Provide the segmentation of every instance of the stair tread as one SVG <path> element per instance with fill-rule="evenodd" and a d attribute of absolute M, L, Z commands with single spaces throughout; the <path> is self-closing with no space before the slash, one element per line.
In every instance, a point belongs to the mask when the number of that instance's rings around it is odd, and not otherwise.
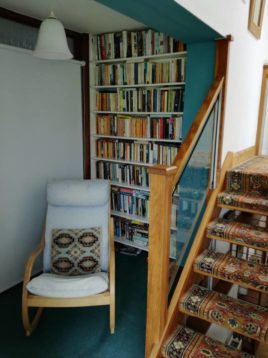
<path fill-rule="evenodd" d="M 236 207 L 241 210 L 246 209 L 253 211 L 259 211 L 264 213 L 268 213 L 268 197 L 266 194 L 265 196 L 258 193 L 254 194 L 250 193 L 245 193 L 237 194 L 239 193 L 225 191 L 218 194 L 218 198 L 217 199 L 218 205 L 224 205 L 234 207 Z"/>
<path fill-rule="evenodd" d="M 252 358 L 253 356 L 247 353 L 242 352 L 229 347 L 220 342 L 213 339 L 204 335 L 193 330 L 182 326 L 178 326 L 165 343 L 163 347 L 162 352 L 163 357 L 168 358 L 183 358 L 200 357 L 229 358 Z"/>
<path fill-rule="evenodd" d="M 240 193 L 251 192 L 258 192 L 263 193 L 268 190 L 268 156 L 255 156 L 243 163 L 231 169 L 227 173 L 227 185 L 226 187 L 227 191 L 232 191 Z"/>
<path fill-rule="evenodd" d="M 209 274 L 217 278 L 225 280 L 230 281 L 235 284 L 243 286 L 251 289 L 255 289 L 262 292 L 268 292 L 268 267 L 264 265 L 257 263 L 234 257 L 227 253 L 227 254 L 216 252 L 212 250 L 205 250 L 202 254 L 197 257 L 195 261 L 194 266 L 195 271 L 197 271 Z"/>
<path fill-rule="evenodd" d="M 243 223 L 234 221 L 230 221 L 222 219 L 216 219 L 209 223 L 207 230 L 207 235 L 209 236 L 211 235 L 226 239 L 241 245 L 244 244 L 252 246 L 261 249 L 268 250 L 268 232 L 263 228 L 257 227 L 247 223 Z"/>
<path fill-rule="evenodd" d="M 235 299 L 226 295 L 208 289 L 197 285 L 193 285 L 188 292 L 184 294 L 179 303 L 179 310 L 188 315 L 195 316 L 228 329 L 262 342 L 268 342 L 268 308 L 256 305 L 239 299 Z"/>

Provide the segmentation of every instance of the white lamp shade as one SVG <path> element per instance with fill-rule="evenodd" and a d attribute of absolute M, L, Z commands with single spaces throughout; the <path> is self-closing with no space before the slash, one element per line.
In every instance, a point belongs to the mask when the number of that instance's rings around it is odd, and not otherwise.
<path fill-rule="evenodd" d="M 73 56 L 69 49 L 65 32 L 64 28 L 62 24 L 55 16 L 52 11 L 48 18 L 44 20 L 41 24 L 35 49 L 33 52 L 33 55 L 40 58 L 48 59 L 61 60 L 65 60 L 73 58 Z"/>

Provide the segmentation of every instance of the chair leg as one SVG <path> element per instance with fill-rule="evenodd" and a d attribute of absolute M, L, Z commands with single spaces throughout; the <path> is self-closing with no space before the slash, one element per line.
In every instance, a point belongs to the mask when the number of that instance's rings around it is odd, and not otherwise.
<path fill-rule="evenodd" d="M 26 336 L 31 336 L 37 326 L 44 308 L 41 307 L 38 307 L 34 317 L 32 321 L 30 321 L 29 312 L 29 308 L 27 304 L 27 298 L 23 297 L 22 306 L 22 318 L 23 324 L 26 334 Z"/>
<path fill-rule="evenodd" d="M 113 334 L 114 334 L 115 328 L 115 303 L 114 299 L 111 299 L 110 306 L 110 333 Z"/>

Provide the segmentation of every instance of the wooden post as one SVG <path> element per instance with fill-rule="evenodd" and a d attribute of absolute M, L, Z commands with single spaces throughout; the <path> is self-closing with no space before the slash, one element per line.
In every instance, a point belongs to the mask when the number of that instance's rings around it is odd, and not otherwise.
<path fill-rule="evenodd" d="M 162 165 L 156 165 L 148 170 L 150 177 L 150 204 L 149 211 L 150 215 L 149 220 L 149 246 L 148 269 L 147 302 L 146 337 L 146 344 L 145 357 L 149 356 L 155 344 L 159 342 L 165 326 L 167 316 L 168 296 L 168 284 L 170 244 L 171 205 L 172 192 L 173 188 L 172 184 L 177 168 L 176 166 L 170 167 Z"/>
<path fill-rule="evenodd" d="M 220 176 L 222 160 L 222 149 L 223 143 L 224 125 L 225 111 L 226 103 L 227 81 L 228 68 L 229 60 L 230 44 L 233 40 L 232 36 L 228 35 L 226 38 L 218 40 L 216 43 L 217 47 L 216 48 L 216 55 L 215 70 L 214 75 L 215 79 L 224 77 L 224 82 L 222 91 L 221 108 L 220 118 L 219 137 L 218 150 L 217 171 L 217 180 L 219 180 Z"/>

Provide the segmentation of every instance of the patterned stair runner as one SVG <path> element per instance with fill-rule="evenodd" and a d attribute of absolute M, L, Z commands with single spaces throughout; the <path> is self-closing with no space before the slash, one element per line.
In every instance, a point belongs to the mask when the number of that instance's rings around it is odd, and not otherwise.
<path fill-rule="evenodd" d="M 255 211 L 259 212 L 268 213 L 268 156 L 256 156 L 227 172 L 227 181 L 226 190 L 218 195 L 218 206 L 225 206 L 241 208 L 243 210 L 251 212 Z"/>
<path fill-rule="evenodd" d="M 211 250 L 206 250 L 199 256 L 198 256 L 195 262 L 194 267 L 195 272 L 201 273 L 231 282 L 235 284 L 243 286 L 248 288 L 257 290 L 261 292 L 268 292 L 268 266 L 234 257 L 229 254 L 225 254 L 216 252 Z"/>
<path fill-rule="evenodd" d="M 221 219 L 217 219 L 209 223 L 207 230 L 207 236 L 211 238 L 221 239 L 242 245 L 247 245 L 257 249 L 268 251 L 268 233 L 265 229 L 261 228 L 245 223 L 243 223 Z"/>
<path fill-rule="evenodd" d="M 249 160 L 230 170 L 227 174 L 227 184 L 226 191 L 240 193 L 254 193 L 258 192 L 263 194 L 268 191 L 268 156 L 255 156 Z"/>
<path fill-rule="evenodd" d="M 254 339 L 263 342 L 268 342 L 268 308 L 256 305 L 237 299 L 232 298 L 222 294 L 194 284 L 189 291 L 183 296 L 179 304 L 179 310 L 187 315 L 198 317 L 205 320 Z"/>
<path fill-rule="evenodd" d="M 266 193 L 266 197 L 258 193 L 254 195 L 249 193 L 242 193 L 240 194 L 232 192 L 221 192 L 218 196 L 218 205 L 221 206 L 225 206 L 239 208 L 243 209 L 246 211 L 253 212 L 257 212 L 268 213 L 268 197 Z"/>
<path fill-rule="evenodd" d="M 178 326 L 176 330 L 172 334 L 166 342 L 163 347 L 162 352 L 162 356 L 166 358 L 205 358 L 209 357 L 220 358 L 250 358 L 254 356 L 241 352 L 226 346 L 222 343 L 196 332 L 191 329 L 182 326 Z"/>

